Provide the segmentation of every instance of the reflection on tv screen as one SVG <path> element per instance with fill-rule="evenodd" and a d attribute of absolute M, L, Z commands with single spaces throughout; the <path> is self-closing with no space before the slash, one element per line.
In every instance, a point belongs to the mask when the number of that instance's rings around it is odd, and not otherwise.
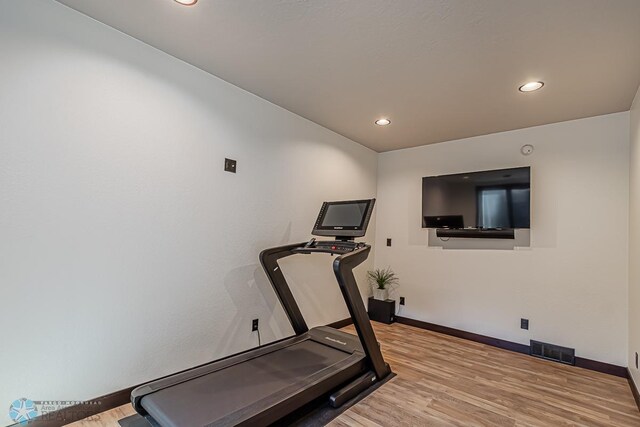
<path fill-rule="evenodd" d="M 530 228 L 530 167 L 517 168 L 426 177 L 423 178 L 423 193 L 422 204 L 423 228 L 484 228 L 488 229 L 501 228 L 507 229 Z"/>

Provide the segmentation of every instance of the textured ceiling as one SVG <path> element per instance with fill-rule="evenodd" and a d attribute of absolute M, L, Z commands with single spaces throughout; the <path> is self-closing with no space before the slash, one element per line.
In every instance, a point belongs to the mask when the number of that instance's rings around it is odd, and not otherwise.
<path fill-rule="evenodd" d="M 171 0 L 57 0 L 62 3 L 289 110 L 380 152 L 389 150 L 628 110 L 640 82 L 640 0 L 213 0 L 201 0 L 193 7 L 184 7 Z M 542 80 L 547 83 L 541 91 L 528 94 L 517 92 L 518 85 L 530 80 Z M 389 117 L 393 124 L 383 128 L 373 124 L 375 118 Z"/>

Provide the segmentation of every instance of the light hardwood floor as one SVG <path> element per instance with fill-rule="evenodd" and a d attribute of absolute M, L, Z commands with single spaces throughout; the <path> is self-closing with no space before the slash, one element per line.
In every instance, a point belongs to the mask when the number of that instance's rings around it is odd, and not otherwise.
<path fill-rule="evenodd" d="M 616 426 L 640 426 L 640 415 L 626 380 L 605 374 L 537 359 L 485 345 L 400 324 L 386 325 L 375 323 L 375 329 L 385 357 L 397 376 L 332 422 L 331 427 L 356 426 Z M 135 412 L 129 404 L 100 414 L 99 420 L 75 422 L 74 427 L 118 426 L 117 420 Z M 355 332 L 350 326 L 345 331 Z"/>

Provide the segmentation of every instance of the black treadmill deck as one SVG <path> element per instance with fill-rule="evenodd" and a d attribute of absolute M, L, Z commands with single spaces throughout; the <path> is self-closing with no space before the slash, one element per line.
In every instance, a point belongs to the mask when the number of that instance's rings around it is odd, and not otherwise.
<path fill-rule="evenodd" d="M 226 360 L 206 365 L 199 376 L 181 379 L 179 374 L 154 383 L 151 388 L 157 390 L 143 395 L 138 403 L 155 421 L 164 426 L 180 426 L 237 425 L 245 423 L 264 425 L 274 422 L 282 416 L 277 410 L 264 411 L 266 408 L 285 407 L 289 413 L 292 406 L 301 406 L 326 393 L 365 370 L 364 354 L 356 337 L 331 328 L 323 327 L 313 329 L 302 337 L 295 337 L 264 348 L 260 355 L 250 351 Z"/>

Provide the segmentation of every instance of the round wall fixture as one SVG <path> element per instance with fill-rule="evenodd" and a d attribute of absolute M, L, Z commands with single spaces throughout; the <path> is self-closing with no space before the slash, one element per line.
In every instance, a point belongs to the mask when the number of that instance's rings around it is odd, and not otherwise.
<path fill-rule="evenodd" d="M 529 144 L 528 144 L 521 146 L 521 153 L 526 156 L 532 154 L 534 150 L 534 149 L 533 145 Z"/>
<path fill-rule="evenodd" d="M 379 126 L 386 126 L 390 124 L 392 122 L 387 118 L 382 118 L 375 121 L 375 124 Z"/>

